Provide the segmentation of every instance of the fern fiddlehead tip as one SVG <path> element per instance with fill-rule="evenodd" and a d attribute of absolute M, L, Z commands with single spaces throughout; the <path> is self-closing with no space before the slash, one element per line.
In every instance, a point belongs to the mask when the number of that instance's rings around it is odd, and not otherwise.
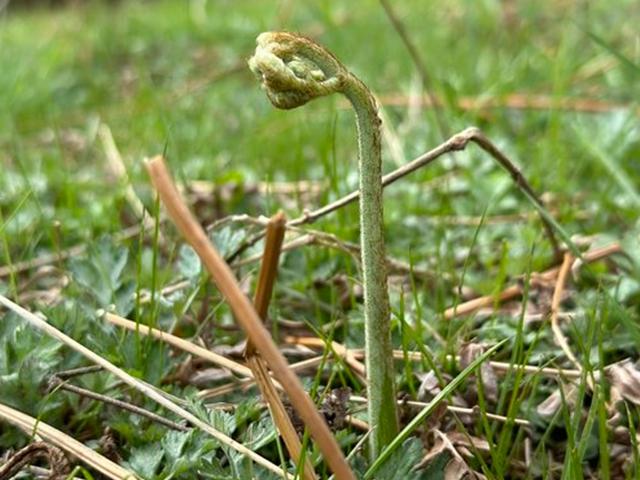
<path fill-rule="evenodd" d="M 275 107 L 282 109 L 291 109 L 302 105 L 315 98 L 341 91 L 342 79 L 344 68 L 327 50 L 306 37 L 286 32 L 266 32 L 258 35 L 256 49 L 254 54 L 249 61 L 249 67 L 260 80 L 269 99 Z"/>

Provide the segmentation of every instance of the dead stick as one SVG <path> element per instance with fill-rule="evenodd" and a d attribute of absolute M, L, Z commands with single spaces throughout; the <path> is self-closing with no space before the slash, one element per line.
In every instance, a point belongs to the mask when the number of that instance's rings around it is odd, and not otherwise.
<path fill-rule="evenodd" d="M 446 309 L 443 315 L 446 320 L 451 319 L 472 313 L 481 308 L 493 306 L 496 302 L 503 302 L 518 297 L 523 293 L 523 289 L 521 285 L 517 284 L 508 287 L 497 295 L 488 295 L 476 298 L 452 307 Z M 554 269 L 554 275 L 557 270 L 558 269 Z"/>
<path fill-rule="evenodd" d="M 100 310 L 96 313 L 105 320 L 115 325 L 137 332 L 142 335 L 148 335 L 184 351 L 205 359 L 210 362 L 243 377 L 253 377 L 250 369 L 241 364 L 216 353 L 199 346 L 187 340 L 180 338 L 162 330 L 132 321 L 115 314 Z"/>
<path fill-rule="evenodd" d="M 72 458 L 79 459 L 85 464 L 98 471 L 106 478 L 113 480 L 141 480 L 138 476 L 123 468 L 71 437 L 47 424 L 41 417 L 37 419 L 30 416 L 1 403 L 0 404 L 0 421 L 7 422 L 26 433 L 28 437 L 40 438 L 49 444 L 54 445 L 64 451 Z"/>
<path fill-rule="evenodd" d="M 540 208 L 545 209 L 539 197 L 532 189 L 517 167 L 476 127 L 470 127 L 455 135 L 443 143 L 413 160 L 407 164 L 383 176 L 382 180 L 383 188 L 389 185 L 420 168 L 431 163 L 441 156 L 450 152 L 465 150 L 470 141 L 475 143 L 508 171 L 517 186 L 529 196 Z M 313 211 L 305 211 L 303 215 L 289 221 L 288 226 L 296 226 L 313 222 L 353 202 L 359 198 L 360 192 L 356 190 L 333 202 Z M 540 217 L 547 235 L 557 258 L 561 258 L 559 246 L 550 222 L 539 212 Z M 255 244 L 264 237 L 264 233 L 259 233 L 248 240 L 226 258 L 230 263 L 245 250 Z"/>
<path fill-rule="evenodd" d="M 255 378 L 253 377 L 249 377 L 237 382 L 224 384 L 214 388 L 202 390 L 198 393 L 197 397 L 201 399 L 209 399 L 228 394 L 238 389 L 245 391 L 253 385 Z M 304 371 L 317 366 L 325 362 L 325 356 L 318 356 L 312 358 L 291 364 L 290 367 L 294 372 Z M 284 390 L 280 384 L 274 382 L 277 388 L 282 391 Z"/>
<path fill-rule="evenodd" d="M 520 369 L 529 374 L 539 374 L 541 375 L 574 379 L 579 378 L 582 374 L 580 370 L 573 370 L 532 365 L 512 364 L 506 362 L 492 361 L 486 362 L 499 373 L 504 374 L 512 370 L 516 370 Z M 284 342 L 299 345 L 304 345 L 313 348 L 322 348 L 325 346 L 315 337 L 304 337 L 288 336 L 284 338 Z M 418 351 L 411 351 L 393 350 L 393 358 L 396 360 L 407 360 L 413 362 L 421 362 L 424 358 L 423 353 Z M 351 349 L 347 350 L 344 346 L 336 342 L 332 342 L 332 348 L 337 352 L 344 351 L 349 353 L 352 358 L 358 360 L 364 358 L 365 354 L 364 350 L 360 349 Z M 447 360 L 461 361 L 459 357 L 451 356 L 447 356 Z"/>
<path fill-rule="evenodd" d="M 567 251 L 559 271 L 553 294 L 551 305 L 551 327 L 555 340 L 570 361 L 575 365 L 578 370 L 582 370 L 581 366 L 568 344 L 567 340 L 560 328 L 558 315 L 561 301 L 565 286 L 567 277 L 574 257 Z"/>
<path fill-rule="evenodd" d="M 122 327 L 131 331 L 135 331 L 142 335 L 151 336 L 176 348 L 219 366 L 227 369 L 244 378 L 239 382 L 235 379 L 235 385 L 242 386 L 250 386 L 254 380 L 253 374 L 250 369 L 239 363 L 204 348 L 192 342 L 155 328 L 132 321 L 111 313 L 107 313 L 103 311 L 99 311 L 98 316 L 111 323 L 117 326 Z M 298 362 L 290 365 L 290 368 L 294 371 L 304 370 L 316 366 L 321 362 L 322 357 L 317 357 Z M 284 390 L 279 383 L 274 383 L 279 390 Z"/>
<path fill-rule="evenodd" d="M 94 373 L 100 372 L 104 369 L 98 365 L 89 365 L 91 366 L 80 367 L 72 369 L 60 371 L 54 374 L 58 379 L 63 380 L 68 380 L 74 377 Z"/>
<path fill-rule="evenodd" d="M 340 448 L 325 422 L 320 415 L 311 399 L 304 390 L 299 379 L 290 369 L 284 357 L 273 342 L 269 333 L 262 323 L 252 304 L 242 291 L 230 268 L 213 247 L 201 226 L 193 216 L 183 201 L 168 172 L 161 155 L 147 162 L 147 167 L 153 183 L 169 215 L 188 243 L 192 246 L 203 262 L 220 291 L 227 300 L 238 322 L 263 358 L 267 361 L 275 376 L 284 387 L 292 404 L 306 425 L 329 466 L 339 480 L 355 480 L 355 476 L 348 465 Z"/>
<path fill-rule="evenodd" d="M 268 406 L 275 425 L 283 439 L 287 449 L 298 466 L 303 455 L 302 446 L 295 428 L 279 395 L 273 380 L 270 376 L 265 362 L 258 354 L 253 343 L 249 340 L 246 345 L 244 355 L 253 374 L 257 385 Z M 283 213 L 279 212 L 271 218 L 267 226 L 265 244 L 254 299 L 256 311 L 263 321 L 267 319 L 268 309 L 274 286 L 285 232 L 285 217 Z M 304 459 L 303 474 L 305 480 L 313 480 L 317 478 L 313 466 L 308 457 Z"/>
<path fill-rule="evenodd" d="M 266 364 L 263 359 L 255 354 L 247 358 L 247 362 L 254 375 L 254 379 L 263 397 L 267 404 L 275 425 L 296 465 L 298 466 L 303 455 L 303 450 L 297 432 L 277 391 L 273 380 L 269 374 Z M 304 457 L 303 478 L 307 480 L 313 480 L 317 479 L 313 465 L 308 456 Z"/>
<path fill-rule="evenodd" d="M 257 313 L 262 320 L 266 320 L 268 312 L 268 308 L 272 294 L 277 274 L 277 269 L 284 237 L 286 220 L 283 213 L 279 212 L 270 219 L 266 229 L 266 233 L 265 244 L 254 299 L 254 305 Z M 255 347 L 249 339 L 245 351 L 245 358 L 255 354 Z"/>
<path fill-rule="evenodd" d="M 163 425 L 171 429 L 179 431 L 186 432 L 191 429 L 185 426 L 172 421 L 155 413 L 133 404 L 117 399 L 80 387 L 62 381 L 60 377 L 53 375 L 50 380 L 49 385 L 49 390 L 61 389 L 75 394 L 84 397 L 123 409 L 137 415 L 145 417 L 153 421 Z"/>
<path fill-rule="evenodd" d="M 384 187 L 428 164 L 444 154 L 450 152 L 464 150 L 469 142 L 473 142 L 490 155 L 509 173 L 515 183 L 522 191 L 526 192 L 537 205 L 544 209 L 543 204 L 520 171 L 479 129 L 472 126 L 455 135 L 442 144 L 405 165 L 384 176 L 382 182 Z M 310 212 L 290 221 L 288 225 L 298 225 L 312 222 L 323 216 L 356 200 L 359 196 L 359 191 L 355 191 L 317 210 Z M 546 218 L 541 215 L 541 219 L 550 242 L 556 254 L 560 251 L 552 226 Z"/>
<path fill-rule="evenodd" d="M 365 366 L 356 357 L 351 350 L 350 350 L 343 345 L 335 341 L 328 342 L 320 338 L 314 337 L 305 337 L 287 336 L 284 341 L 291 344 L 307 346 L 313 348 L 324 348 L 329 347 L 336 355 L 344 360 L 361 379 L 365 379 Z"/>
<path fill-rule="evenodd" d="M 530 426 L 532 423 L 527 420 L 519 418 L 512 419 L 501 415 L 487 412 L 482 412 L 478 406 L 469 408 L 452 405 L 446 405 L 447 411 L 468 415 L 472 415 L 478 417 L 481 415 L 485 415 L 489 419 L 505 423 L 513 420 L 516 425 Z M 420 408 L 424 408 L 429 404 L 425 402 L 401 399 L 396 402 L 400 406 L 408 406 Z M 367 403 L 368 399 L 365 397 L 355 395 L 351 395 L 348 400 L 355 403 Z"/>
<path fill-rule="evenodd" d="M 517 284 L 508 287 L 497 295 L 488 295 L 479 297 L 450 308 L 446 309 L 443 315 L 445 319 L 450 319 L 470 314 L 481 308 L 493 306 L 497 301 L 501 302 L 515 298 L 522 294 L 523 290 L 522 286 Z M 622 249 L 619 244 L 615 243 L 606 246 L 593 249 L 583 254 L 582 259 L 577 260 L 580 266 L 586 263 L 591 263 L 616 253 L 622 253 Z M 546 280 L 550 280 L 556 277 L 559 271 L 559 267 L 554 267 L 541 273 L 538 277 Z"/>

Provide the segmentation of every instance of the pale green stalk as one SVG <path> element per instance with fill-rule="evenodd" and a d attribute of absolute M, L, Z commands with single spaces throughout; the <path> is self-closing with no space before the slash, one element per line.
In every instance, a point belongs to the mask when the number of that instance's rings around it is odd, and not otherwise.
<path fill-rule="evenodd" d="M 250 68 L 259 76 L 268 97 L 276 107 L 284 109 L 296 108 L 317 97 L 337 92 L 345 95 L 351 103 L 356 113 L 358 136 L 360 199 L 360 220 L 365 313 L 366 371 L 367 371 L 369 420 L 373 433 L 371 437 L 371 454 L 374 459 L 382 449 L 392 441 L 398 431 L 391 338 L 384 241 L 381 160 L 380 123 L 375 100 L 365 85 L 345 68 L 331 53 L 308 38 L 286 32 L 268 32 L 258 36 L 256 52 L 249 62 Z"/>

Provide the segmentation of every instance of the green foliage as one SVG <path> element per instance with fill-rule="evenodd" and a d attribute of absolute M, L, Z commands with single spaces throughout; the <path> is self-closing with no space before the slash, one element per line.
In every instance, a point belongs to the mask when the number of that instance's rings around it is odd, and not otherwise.
<path fill-rule="evenodd" d="M 125 269 L 128 263 L 129 253 L 127 248 L 115 245 L 108 237 L 102 237 L 84 258 L 72 258 L 69 263 L 69 269 L 73 276 L 72 280 L 90 295 L 96 306 L 104 308 L 114 305 L 117 312 L 127 315 L 133 307 L 135 283 L 125 280 Z"/>
<path fill-rule="evenodd" d="M 128 462 L 131 469 L 138 473 L 143 478 L 155 478 L 157 470 L 164 455 L 162 445 L 156 443 L 140 448 L 133 449 L 132 455 Z"/>
<path fill-rule="evenodd" d="M 47 404 L 49 399 L 43 395 L 50 372 L 60 363 L 62 347 L 59 343 L 34 331 L 28 326 L 18 321 L 11 315 L 7 314 L 0 324 L 0 387 L 0 402 L 16 407 L 27 407 L 30 414 L 38 415 L 42 408 L 48 409 L 53 406 Z"/>
<path fill-rule="evenodd" d="M 177 267 L 179 272 L 182 276 L 192 280 L 200 275 L 202 271 L 201 261 L 193 249 L 187 245 L 182 245 L 179 250 L 179 255 Z"/>
<path fill-rule="evenodd" d="M 192 477 L 194 471 L 200 471 L 204 474 L 211 474 L 219 469 L 214 467 L 212 472 L 212 464 L 218 463 L 215 454 L 217 448 L 214 441 L 199 431 L 182 432 L 170 431 L 163 435 L 161 439 L 133 449 L 126 463 L 143 478 L 174 479 L 187 479 Z"/>
<path fill-rule="evenodd" d="M 48 265 L 0 275 L 0 292 L 47 316 L 53 325 L 136 376 L 181 399 L 196 398 L 187 356 L 154 340 L 104 324 L 95 314 L 96 308 L 110 308 L 143 324 L 153 324 L 214 348 L 242 341 L 231 314 L 190 249 L 181 245 L 173 227 L 161 223 L 163 241 L 155 246 L 152 231 L 131 236 L 125 229 L 140 223 L 128 200 L 127 183 L 112 177 L 98 127 L 109 126 L 136 194 L 155 215 L 154 197 L 140 159 L 164 151 L 179 182 L 207 181 L 213 194 L 185 187 L 203 224 L 231 215 L 268 216 L 282 208 L 290 219 L 357 189 L 355 130 L 351 115 L 337 99 L 282 113 L 268 106 L 246 66 L 258 33 L 276 28 L 308 34 L 346 61 L 377 95 L 386 117 L 382 167 L 386 173 L 444 141 L 434 110 L 417 105 L 424 92 L 409 54 L 377 2 L 364 2 L 355 13 L 351 2 L 227 2 L 157 0 L 153 3 L 124 0 L 112 7 L 103 2 L 78 2 L 66 9 L 10 9 L 0 15 L 0 270 L 50 256 Z M 498 165 L 474 146 L 444 157 L 385 189 L 385 238 L 388 255 L 409 265 L 413 275 L 393 271 L 390 293 L 394 348 L 421 352 L 421 361 L 400 360 L 395 363 L 399 390 L 416 400 L 423 374 L 432 372 L 442 390 L 462 371 L 451 359 L 469 342 L 490 345 L 509 339 L 495 358 L 513 365 L 499 380 L 495 402 L 477 373 L 449 398 L 479 409 L 472 419 L 431 412 L 417 431 L 437 425 L 488 441 L 488 449 L 464 456 L 470 467 L 490 478 L 556 478 L 561 468 L 566 478 L 637 478 L 639 406 L 628 398 L 611 407 L 611 382 L 604 367 L 627 358 L 637 361 L 640 349 L 640 225 L 638 215 L 640 136 L 638 116 L 637 2 L 522 2 L 404 2 L 392 3 L 427 66 L 431 92 L 444 103 L 439 113 L 451 134 L 475 124 L 519 166 L 552 215 L 561 237 L 582 249 L 581 241 L 597 235 L 593 248 L 618 241 L 626 252 L 583 267 L 569 281 L 561 310 L 572 314 L 560 324 L 584 371 L 550 417 L 537 409 L 559 387 L 557 377 L 522 372 L 517 364 L 572 368 L 548 327 L 548 309 L 553 287 L 532 274 L 549 268 L 551 253 L 536 212 Z M 122 460 L 148 479 L 276 478 L 200 432 L 176 433 L 131 413 L 46 386 L 52 373 L 87 365 L 84 359 L 2 311 L 0 315 L 0 401 L 33 415 L 97 448 L 108 425 Z M 364 347 L 364 327 L 358 254 L 345 245 L 314 244 L 292 250 L 283 255 L 270 315 L 273 332 L 289 331 L 277 320 L 291 320 L 353 348 Z M 188 407 L 275 463 L 281 462 L 276 434 L 253 389 L 218 399 L 232 411 L 215 413 L 196 400 Z M 378 472 L 391 477 L 441 479 L 452 456 L 446 451 L 418 472 L 411 469 L 432 446 L 429 434 L 405 438 Z M 528 293 L 498 312 L 444 320 L 443 310 L 475 296 L 494 294 L 518 282 Z M 319 374 L 303 379 L 319 404 L 331 387 L 348 386 L 361 395 L 365 387 L 344 362 L 328 360 Z M 74 384 L 139 405 L 160 414 L 169 414 L 101 372 L 70 379 Z M 358 208 L 349 205 L 309 226 L 354 244 L 359 239 Z M 261 230 L 236 218 L 209 233 L 223 255 L 231 255 Z M 0 422 L 0 455 L 29 441 L 25 434 Z M 349 427 L 336 434 L 347 454 L 363 436 L 360 431 Z M 522 459 L 524 438 L 532 440 L 531 461 L 527 470 L 513 472 L 514 459 Z M 237 266 L 238 276 L 251 293 L 257 264 Z M 514 108 L 506 104 L 514 97 L 549 101 L 543 108 Z M 372 468 L 365 451 L 352 455 L 353 467 L 361 474 Z M 622 428 L 628 429 L 627 465 L 616 455 Z M 592 113 L 574 107 L 584 100 L 598 100 Z M 241 255 L 244 260 L 262 251 L 260 241 Z M 165 294 L 161 290 L 185 279 L 185 287 Z M 78 244 L 86 250 L 65 257 L 66 250 Z M 508 422 L 496 422 L 487 413 L 507 416 Z M 527 428 L 513 422 L 517 417 L 532 422 Z M 416 409 L 402 419 L 405 426 L 416 415 Z M 366 420 L 354 403 L 349 412 Z M 319 453 L 310 447 L 308 454 L 319 463 Z M 196 388 L 217 387 L 217 380 Z M 512 18 L 506 5 L 518 7 Z"/>
<path fill-rule="evenodd" d="M 401 447 L 397 449 L 377 471 L 375 479 L 384 480 L 392 480 L 400 478 L 415 478 L 417 479 L 430 478 L 413 471 L 416 465 L 419 464 L 423 456 L 423 448 L 421 442 L 415 438 L 410 438 L 405 440 Z"/>

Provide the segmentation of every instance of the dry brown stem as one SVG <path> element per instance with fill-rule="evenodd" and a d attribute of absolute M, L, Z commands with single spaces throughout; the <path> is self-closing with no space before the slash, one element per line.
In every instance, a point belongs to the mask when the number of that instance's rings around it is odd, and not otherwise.
<path fill-rule="evenodd" d="M 255 380 L 251 370 L 243 365 L 191 342 L 161 330 L 137 323 L 114 314 L 101 312 L 100 314 L 103 319 L 115 325 L 137 332 L 142 335 L 152 336 L 157 339 L 183 351 L 227 369 L 244 378 L 240 381 L 236 381 L 230 386 L 225 385 L 201 392 L 201 398 L 207 398 L 231 392 L 237 387 L 242 387 L 246 388 L 252 385 Z M 314 367 L 321 363 L 322 357 L 316 357 L 289 365 L 293 371 L 299 371 Z M 282 386 L 278 382 L 274 383 L 278 389 L 283 390 Z"/>
<path fill-rule="evenodd" d="M 149 335 L 184 351 L 190 353 L 206 360 L 214 364 L 227 369 L 234 373 L 243 377 L 253 377 L 250 369 L 241 364 L 216 353 L 199 346 L 189 341 L 170 334 L 161 330 L 129 320 L 112 313 L 106 312 L 99 312 L 105 320 L 113 324 L 144 335 Z"/>
<path fill-rule="evenodd" d="M 296 375 L 290 369 L 284 357 L 274 343 L 249 299 L 245 296 L 231 270 L 211 244 L 205 232 L 186 206 L 172 180 L 160 155 L 147 162 L 147 167 L 153 183 L 169 215 L 183 236 L 200 257 L 218 288 L 227 300 L 238 322 L 254 345 L 285 389 L 291 403 L 305 423 L 329 466 L 338 479 L 355 479 L 354 475 L 346 461 L 338 444 Z"/>
<path fill-rule="evenodd" d="M 267 364 L 257 352 L 253 343 L 249 340 L 246 345 L 244 354 L 248 365 L 253 373 L 257 385 L 269 408 L 273 421 L 285 444 L 291 456 L 298 466 L 304 457 L 304 464 L 302 473 L 305 480 L 313 480 L 317 478 L 312 464 L 308 457 L 305 458 L 301 443 L 295 428 L 279 395 L 273 380 L 268 373 Z M 265 243 L 261 265 L 254 298 L 254 303 L 256 311 L 263 321 L 267 319 L 269 305 L 277 273 L 279 259 L 285 232 L 285 217 L 283 213 L 279 212 L 271 218 L 267 226 Z"/>
<path fill-rule="evenodd" d="M 292 226 L 286 226 L 287 230 L 300 235 L 283 244 L 282 251 L 288 251 L 311 245 L 316 245 L 341 251 L 347 254 L 360 265 L 360 254 L 361 250 L 359 245 L 341 239 L 336 235 L 317 230 Z M 432 280 L 435 276 L 425 268 L 418 266 L 413 266 L 406 262 L 397 259 L 387 255 L 386 258 L 386 264 L 389 274 L 411 274 L 417 277 L 421 277 Z M 234 266 L 238 267 L 257 262 L 262 257 L 259 255 L 254 255 L 235 262 Z M 251 217 L 243 216 L 234 221 L 256 223 L 260 220 Z"/>
<path fill-rule="evenodd" d="M 21 429 L 29 435 L 36 435 L 46 442 L 59 448 L 76 458 L 80 459 L 87 465 L 103 474 L 104 476 L 113 480 L 135 480 L 139 478 L 133 473 L 123 468 L 87 447 L 73 438 L 52 427 L 40 419 L 36 419 L 30 416 L 8 406 L 0 403 L 0 418 Z"/>
<path fill-rule="evenodd" d="M 205 399 L 209 399 L 228 394 L 238 389 L 244 391 L 251 387 L 255 383 L 255 378 L 253 377 L 248 377 L 238 382 L 224 384 L 214 388 L 202 390 L 198 393 L 198 398 Z M 294 372 L 300 372 L 315 368 L 324 362 L 324 356 L 318 356 L 298 362 L 289 365 Z M 276 386 L 279 390 L 283 390 L 282 386 L 278 383 L 274 382 Z"/>
<path fill-rule="evenodd" d="M 490 141 L 478 128 L 470 127 L 452 137 L 442 144 L 394 171 L 382 177 L 383 187 L 388 185 L 437 159 L 445 153 L 464 150 L 470 142 L 475 143 L 492 157 L 508 172 L 519 189 L 526 193 L 539 207 L 544 208 L 543 204 L 520 171 L 507 156 Z M 309 212 L 291 221 L 287 224 L 294 226 L 312 222 L 356 200 L 359 196 L 359 191 L 355 191 L 319 209 Z M 541 215 L 541 220 L 548 238 L 556 255 L 559 256 L 560 249 L 551 224 L 545 217 Z"/>
<path fill-rule="evenodd" d="M 570 361 L 575 365 L 578 370 L 582 370 L 582 367 L 573 353 L 559 325 L 559 321 L 558 314 L 560 309 L 560 305 L 565 287 L 567 278 L 573 261 L 573 256 L 568 252 L 565 254 L 563 262 L 559 270 L 556 283 L 554 290 L 552 299 L 550 321 L 555 340 Z"/>
<path fill-rule="evenodd" d="M 348 349 L 340 343 L 333 341 L 329 343 L 320 338 L 314 337 L 301 337 L 289 336 L 284 339 L 287 343 L 305 346 L 315 348 L 329 348 L 338 356 L 344 359 L 345 363 L 351 367 L 354 372 L 362 379 L 365 378 L 365 367 L 356 357 L 351 350 Z"/>
<path fill-rule="evenodd" d="M 526 179 L 517 168 L 478 128 L 470 127 L 455 135 L 443 143 L 406 164 L 383 176 L 382 181 L 383 188 L 389 185 L 420 168 L 430 164 L 442 155 L 452 152 L 464 150 L 470 142 L 475 143 L 508 171 L 516 185 L 523 191 L 539 206 L 544 209 L 543 204 L 539 197 L 533 192 Z M 339 199 L 313 211 L 306 211 L 300 216 L 289 221 L 287 226 L 297 226 L 313 222 L 357 200 L 361 193 L 357 190 L 344 196 Z M 561 258 L 559 247 L 552 226 L 546 218 L 540 214 L 541 221 L 557 258 Z M 234 252 L 227 257 L 227 261 L 231 262 L 245 250 L 255 244 L 264 237 L 264 233 L 258 233 L 248 240 Z"/>
<path fill-rule="evenodd" d="M 53 391 L 59 389 L 67 391 L 83 397 L 104 403 L 130 412 L 136 415 L 142 416 L 174 430 L 186 432 L 189 428 L 168 419 L 160 415 L 133 404 L 74 385 L 61 380 L 58 376 L 54 375 L 49 382 L 49 390 Z"/>
<path fill-rule="evenodd" d="M 449 308 L 443 314 L 445 319 L 451 319 L 470 314 L 482 308 L 488 308 L 492 307 L 497 303 L 506 301 L 521 296 L 524 290 L 520 284 L 516 284 L 508 287 L 497 295 L 490 295 L 482 296 Z M 603 247 L 595 248 L 584 253 L 579 261 L 579 265 L 593 262 L 617 253 L 622 253 L 622 248 L 617 242 Z M 554 267 L 541 273 L 536 273 L 532 274 L 532 278 L 548 281 L 554 280 L 560 271 L 560 267 Z"/>
<path fill-rule="evenodd" d="M 453 405 L 446 405 L 446 409 L 451 412 L 461 414 L 473 416 L 478 416 L 482 414 L 480 409 L 476 407 L 461 407 Z M 489 419 L 504 423 L 513 420 L 516 425 L 529 426 L 532 424 L 527 420 L 519 418 L 510 419 L 505 416 L 485 412 L 484 414 Z M 428 403 L 419 401 L 409 400 L 398 400 L 397 402 L 400 407 L 404 405 L 422 409 L 429 405 Z M 361 396 L 351 395 L 348 400 L 355 403 L 366 403 L 367 399 Z"/>

